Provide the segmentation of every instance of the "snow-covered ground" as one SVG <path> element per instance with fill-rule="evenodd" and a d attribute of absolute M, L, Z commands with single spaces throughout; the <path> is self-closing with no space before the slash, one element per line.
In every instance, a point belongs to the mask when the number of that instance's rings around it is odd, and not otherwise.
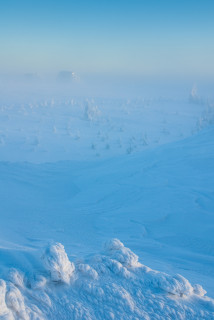
<path fill-rule="evenodd" d="M 21 102 L 0 102 L 0 279 L 0 319 L 168 319 L 214 319 L 214 251 L 213 247 L 214 239 L 214 103 L 198 96 L 194 88 L 189 97 L 149 98 L 95 98 L 61 97 L 34 99 Z"/>

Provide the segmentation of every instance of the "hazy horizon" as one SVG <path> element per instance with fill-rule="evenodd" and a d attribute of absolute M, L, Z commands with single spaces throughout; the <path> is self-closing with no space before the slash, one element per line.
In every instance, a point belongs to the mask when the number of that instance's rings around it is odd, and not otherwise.
<path fill-rule="evenodd" d="M 177 2 L 167 1 L 116 1 L 77 1 L 79 2 L 53 0 L 32 2 L 11 0 L 1 4 L 0 21 L 0 31 L 2 47 L 0 54 L 0 74 L 15 74 L 26 73 L 55 74 L 62 70 L 71 70 L 79 74 L 92 74 L 146 76 L 174 76 L 210 77 L 214 75 L 214 65 L 213 61 L 214 47 L 213 37 L 214 25 L 213 15 L 214 9 L 214 1 L 181 1 Z"/>

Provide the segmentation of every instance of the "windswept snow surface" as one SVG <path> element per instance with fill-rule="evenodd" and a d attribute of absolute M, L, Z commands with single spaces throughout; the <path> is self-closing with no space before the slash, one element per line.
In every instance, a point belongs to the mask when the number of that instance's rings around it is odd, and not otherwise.
<path fill-rule="evenodd" d="M 214 106 L 212 102 L 199 98 L 195 90 L 185 99 L 98 99 L 84 98 L 57 99 L 0 105 L 0 216 L 0 319 L 166 319 L 214 319 L 214 293 L 214 231 L 214 146 Z"/>
<path fill-rule="evenodd" d="M 214 319 L 214 300 L 204 296 L 207 292 L 198 284 L 192 286 L 189 281 L 180 275 L 171 276 L 165 273 L 153 270 L 141 264 L 138 260 L 138 256 L 125 246 L 116 238 L 107 243 L 102 254 L 93 256 L 86 261 L 78 261 L 74 264 L 70 262 L 62 245 L 58 243 L 51 245 L 45 252 L 43 258 L 45 262 L 43 269 L 41 261 L 40 274 L 27 276 L 16 270 L 10 270 L 8 281 L 0 280 L 0 313 L 1 319 L 114 319 Z"/>

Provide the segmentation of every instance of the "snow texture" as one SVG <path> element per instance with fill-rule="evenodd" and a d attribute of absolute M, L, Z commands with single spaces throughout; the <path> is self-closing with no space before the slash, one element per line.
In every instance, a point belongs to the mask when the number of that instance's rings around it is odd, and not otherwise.
<path fill-rule="evenodd" d="M 32 279 L 14 269 L 10 273 L 9 281 L 0 280 L 0 319 L 21 319 L 25 320 L 36 319 L 123 319 L 214 319 L 214 300 L 205 296 L 206 292 L 200 285 L 192 286 L 189 281 L 180 275 L 171 276 L 165 273 L 153 270 L 139 262 L 137 255 L 127 248 L 116 238 L 105 243 L 103 254 L 93 256 L 86 262 L 70 262 L 63 246 L 59 243 L 53 244 L 46 249 L 40 262 L 45 261 L 45 269 L 41 268 L 42 274 L 35 275 L 37 286 Z"/>

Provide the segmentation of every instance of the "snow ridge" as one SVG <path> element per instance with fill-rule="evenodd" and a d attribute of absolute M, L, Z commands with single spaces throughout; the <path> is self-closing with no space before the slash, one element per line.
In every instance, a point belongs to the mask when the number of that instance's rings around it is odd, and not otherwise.
<path fill-rule="evenodd" d="M 138 256 L 117 239 L 112 239 L 105 244 L 103 252 L 84 261 L 70 262 L 62 244 L 54 243 L 47 248 L 41 258 L 41 272 L 30 277 L 15 269 L 11 269 L 6 280 L 0 280 L 0 320 L 16 320 L 21 319 L 25 320 L 60 319 L 81 319 L 85 320 L 106 319 L 185 319 L 214 319 L 214 300 L 206 296 L 206 291 L 199 285 L 191 285 L 189 281 L 180 275 L 173 276 L 153 270 L 138 261 Z"/>

